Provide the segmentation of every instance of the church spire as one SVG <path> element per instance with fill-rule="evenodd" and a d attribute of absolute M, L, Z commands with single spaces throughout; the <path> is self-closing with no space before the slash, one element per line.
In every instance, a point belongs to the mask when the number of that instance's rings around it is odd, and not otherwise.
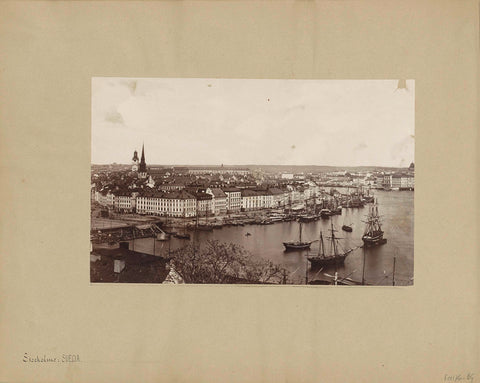
<path fill-rule="evenodd" d="M 144 144 L 142 144 L 142 152 L 140 161 L 139 172 L 144 173 L 146 173 L 147 169 L 146 168 L 145 156 L 144 151 Z"/>

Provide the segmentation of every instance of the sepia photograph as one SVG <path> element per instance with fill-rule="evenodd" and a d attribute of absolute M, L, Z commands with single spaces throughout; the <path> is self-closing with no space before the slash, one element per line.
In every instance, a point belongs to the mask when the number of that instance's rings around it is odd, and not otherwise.
<path fill-rule="evenodd" d="M 475 382 L 479 375 L 479 179 L 478 88 L 479 1 L 467 0 L 387 2 L 379 0 L 345 1 L 13 1 L 3 2 L 0 17 L 1 76 L 0 97 L 0 160 L 2 207 L 0 214 L 0 382 L 85 382 L 206 383 Z"/>
<path fill-rule="evenodd" d="M 414 284 L 414 210 L 415 166 L 414 162 L 415 80 L 309 80 L 93 77 L 92 82 L 90 283 L 131 283 L 273 285 L 408 286 Z"/>

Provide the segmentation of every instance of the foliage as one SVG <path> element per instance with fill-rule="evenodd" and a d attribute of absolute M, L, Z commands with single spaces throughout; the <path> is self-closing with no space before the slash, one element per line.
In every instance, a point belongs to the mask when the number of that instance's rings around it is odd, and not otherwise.
<path fill-rule="evenodd" d="M 242 247 L 233 243 L 226 243 L 215 240 L 209 240 L 201 247 L 190 244 L 177 250 L 173 254 L 173 260 L 175 268 L 182 276 L 187 283 L 212 284 L 237 283 L 285 283 L 287 271 L 267 260 L 256 258 L 249 253 Z"/>

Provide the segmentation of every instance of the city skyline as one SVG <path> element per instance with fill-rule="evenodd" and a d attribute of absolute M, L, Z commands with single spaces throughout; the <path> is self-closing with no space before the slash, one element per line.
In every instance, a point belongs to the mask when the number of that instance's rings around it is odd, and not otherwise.
<path fill-rule="evenodd" d="M 397 80 L 266 80 L 214 79 L 162 79 L 92 78 L 92 164 L 130 164 L 134 149 L 139 152 L 144 142 L 147 165 L 221 165 L 343 166 L 408 167 L 414 160 L 414 121 L 415 85 L 413 80 L 407 80 L 402 88 Z"/>

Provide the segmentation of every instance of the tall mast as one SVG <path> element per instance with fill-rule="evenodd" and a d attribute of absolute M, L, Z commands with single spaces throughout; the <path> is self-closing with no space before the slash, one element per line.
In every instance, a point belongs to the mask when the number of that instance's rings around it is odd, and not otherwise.
<path fill-rule="evenodd" d="M 393 286 L 395 286 L 395 271 L 396 261 L 396 257 L 394 254 L 393 270 Z"/>
<path fill-rule="evenodd" d="M 362 280 L 362 285 L 365 285 L 365 248 L 363 245 L 363 263 Z"/>
<path fill-rule="evenodd" d="M 334 233 L 333 222 L 331 222 L 331 234 L 332 246 L 335 259 L 335 277 L 337 277 L 337 270 L 338 264 L 337 251 L 336 246 Z M 335 285 L 337 284 L 335 280 Z"/>
<path fill-rule="evenodd" d="M 333 222 L 331 222 L 331 226 L 332 238 L 331 236 L 332 241 L 332 245 L 335 257 L 337 256 L 337 251 L 335 239 L 334 233 Z"/>
<path fill-rule="evenodd" d="M 323 237 L 322 231 L 320 231 L 320 238 L 318 256 L 323 255 L 321 256 L 325 257 L 325 253 Z"/>
<path fill-rule="evenodd" d="M 302 242 L 302 224 L 300 221 L 299 225 L 300 223 L 299 239 L 299 242 Z"/>
<path fill-rule="evenodd" d="M 307 258 L 306 265 L 306 272 L 305 277 L 306 285 L 308 285 L 308 260 Z"/>

